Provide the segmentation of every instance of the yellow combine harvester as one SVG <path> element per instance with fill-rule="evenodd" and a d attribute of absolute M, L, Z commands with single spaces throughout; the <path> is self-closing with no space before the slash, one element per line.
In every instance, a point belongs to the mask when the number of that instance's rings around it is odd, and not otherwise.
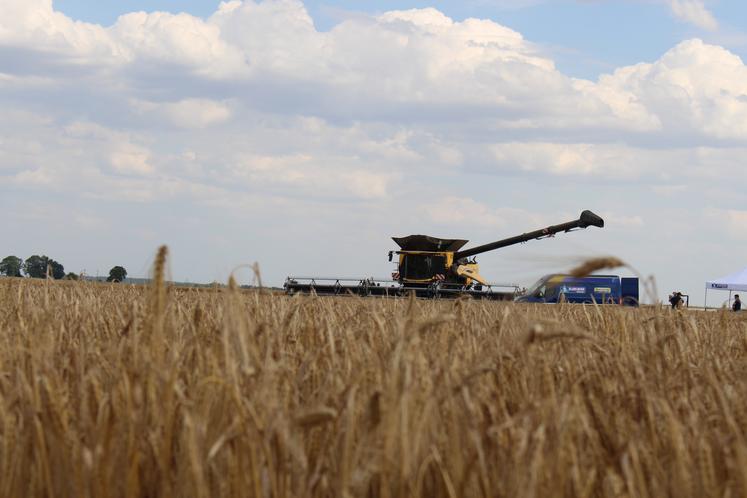
<path fill-rule="evenodd" d="M 460 239 L 445 239 L 421 235 L 393 238 L 401 250 L 388 252 L 392 262 L 396 253 L 398 260 L 397 269 L 392 275 L 393 282 L 384 282 L 371 279 L 353 279 L 301 277 L 288 277 L 284 287 L 289 294 L 300 292 L 313 292 L 320 294 L 393 295 L 400 295 L 412 291 L 422 297 L 444 297 L 464 294 L 495 299 L 510 299 L 514 293 L 494 292 L 491 285 L 480 275 L 478 265 L 474 257 L 479 254 L 532 240 L 551 237 L 560 232 L 568 232 L 593 226 L 603 228 L 604 220 L 589 210 L 581 212 L 579 219 L 464 250 L 461 248 L 469 241 Z"/>

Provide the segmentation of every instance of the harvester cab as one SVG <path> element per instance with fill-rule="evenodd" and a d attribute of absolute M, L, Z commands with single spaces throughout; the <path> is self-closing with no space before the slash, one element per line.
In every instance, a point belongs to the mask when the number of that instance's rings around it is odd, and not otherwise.
<path fill-rule="evenodd" d="M 474 257 L 478 254 L 536 239 L 551 237 L 560 232 L 568 232 L 593 226 L 604 228 L 604 220 L 589 210 L 581 212 L 580 217 L 576 220 L 534 231 L 464 250 L 461 249 L 469 241 L 461 239 L 445 239 L 422 235 L 412 235 L 405 237 L 392 237 L 400 247 L 400 251 L 390 251 L 389 256 L 390 262 L 396 252 L 398 256 L 397 270 L 391 274 L 394 280 L 407 287 L 424 287 L 439 283 L 469 288 L 475 285 L 487 285 L 487 281 L 479 274 L 479 267 Z"/>

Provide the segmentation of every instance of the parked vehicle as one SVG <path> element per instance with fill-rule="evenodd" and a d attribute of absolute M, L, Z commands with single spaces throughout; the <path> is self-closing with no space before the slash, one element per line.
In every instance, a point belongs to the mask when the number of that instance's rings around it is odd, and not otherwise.
<path fill-rule="evenodd" d="M 585 277 L 575 277 L 563 274 L 551 274 L 543 277 L 523 295 L 516 298 L 516 302 L 539 303 L 553 303 L 564 302 L 589 304 L 593 303 L 604 304 L 614 304 L 632 306 L 638 306 L 639 298 L 639 282 L 637 277 L 622 277 L 611 275 L 593 275 Z"/>

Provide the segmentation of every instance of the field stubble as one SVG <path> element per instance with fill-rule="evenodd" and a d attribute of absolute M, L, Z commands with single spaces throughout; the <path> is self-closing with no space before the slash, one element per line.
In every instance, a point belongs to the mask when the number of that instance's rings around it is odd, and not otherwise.
<path fill-rule="evenodd" d="M 123 497 L 252 497 L 357 496 L 375 497 L 704 496 L 747 496 L 747 320 L 729 313 L 673 312 L 652 307 L 637 309 L 566 305 L 542 306 L 472 301 L 290 297 L 231 289 L 198 290 L 165 287 L 161 279 L 152 288 L 86 283 L 34 282 L 3 278 L 0 291 L 0 496 Z"/>

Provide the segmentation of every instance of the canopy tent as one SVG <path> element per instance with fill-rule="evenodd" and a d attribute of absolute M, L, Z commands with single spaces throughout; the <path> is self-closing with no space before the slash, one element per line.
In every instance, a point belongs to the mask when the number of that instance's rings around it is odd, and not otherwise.
<path fill-rule="evenodd" d="M 729 301 L 731 302 L 731 293 L 734 291 L 742 291 L 747 292 L 747 267 L 739 272 L 733 274 L 725 277 L 706 282 L 705 287 L 705 296 L 706 300 L 704 303 L 704 307 L 707 300 L 708 290 L 719 290 L 730 291 Z"/>

